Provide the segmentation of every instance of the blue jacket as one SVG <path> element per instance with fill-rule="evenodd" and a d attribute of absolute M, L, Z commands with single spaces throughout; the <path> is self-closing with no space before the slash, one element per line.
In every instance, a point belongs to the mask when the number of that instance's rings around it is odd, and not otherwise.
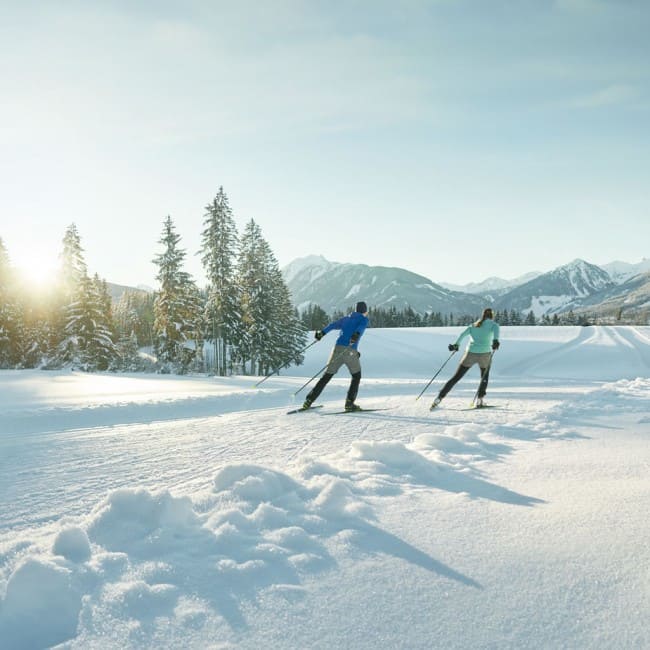
<path fill-rule="evenodd" d="M 456 344 L 459 344 L 468 334 L 470 338 L 470 343 L 468 347 L 469 352 L 480 353 L 490 352 L 492 341 L 499 339 L 499 333 L 500 329 L 498 324 L 494 321 L 490 319 L 485 319 L 480 327 L 476 328 L 473 324 L 468 327 L 457 337 Z"/>
<path fill-rule="evenodd" d="M 326 334 L 333 329 L 342 330 L 336 342 L 336 345 L 349 346 L 356 350 L 360 339 L 369 323 L 369 319 L 361 313 L 353 312 L 351 314 L 329 324 L 321 330 Z M 358 336 L 356 342 L 350 343 L 351 336 L 358 331 Z"/>

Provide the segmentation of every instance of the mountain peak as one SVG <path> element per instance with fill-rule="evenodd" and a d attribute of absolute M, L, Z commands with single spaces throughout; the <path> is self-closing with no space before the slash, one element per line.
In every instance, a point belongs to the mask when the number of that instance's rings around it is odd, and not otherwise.
<path fill-rule="evenodd" d="M 479 315 L 483 307 L 484 299 L 466 294 L 457 294 L 446 289 L 425 277 L 401 268 L 330 262 L 321 256 L 311 256 L 295 260 L 281 271 L 292 294 L 294 303 L 300 311 L 310 304 L 317 304 L 330 313 L 348 308 L 362 298 L 369 306 L 389 309 L 393 307 L 399 310 L 409 307 L 421 314 L 433 312 Z"/>
<path fill-rule="evenodd" d="M 577 268 L 587 268 L 595 266 L 580 258 L 575 258 L 574 260 L 558 268 L 572 269 Z"/>
<path fill-rule="evenodd" d="M 287 283 L 289 283 L 297 276 L 306 269 L 310 269 L 312 274 L 312 280 L 321 273 L 325 273 L 329 269 L 338 263 L 328 261 L 323 255 L 309 255 L 304 257 L 298 258 L 289 263 L 283 270 L 283 274 Z"/>

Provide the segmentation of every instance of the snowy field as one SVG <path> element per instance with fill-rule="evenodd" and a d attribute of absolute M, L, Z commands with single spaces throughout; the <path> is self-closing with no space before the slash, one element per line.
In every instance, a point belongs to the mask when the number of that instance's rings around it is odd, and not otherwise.
<path fill-rule="evenodd" d="M 309 349 L 305 365 L 268 380 L 257 390 L 251 377 L 217 378 L 31 371 L 0 371 L 0 648 L 4 650 L 53 647 L 81 649 L 156 648 L 407 648 L 650 648 L 650 327 L 504 328 L 495 358 L 487 401 L 499 408 L 467 411 L 479 379 L 474 368 L 434 413 L 427 410 L 442 382 L 436 381 L 420 401 L 414 399 L 443 361 L 458 329 L 368 330 L 360 345 L 363 376 L 358 404 L 390 409 L 375 413 L 331 415 L 342 407 L 348 380 L 345 368 L 323 393 L 321 410 L 288 416 L 284 412 L 303 400 L 291 394 L 325 364 L 335 334 Z M 457 366 L 458 354 L 438 377 L 445 381 Z"/>

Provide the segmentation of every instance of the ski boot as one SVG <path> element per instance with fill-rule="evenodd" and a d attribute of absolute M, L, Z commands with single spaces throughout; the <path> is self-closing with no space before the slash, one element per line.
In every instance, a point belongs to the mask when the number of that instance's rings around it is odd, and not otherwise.
<path fill-rule="evenodd" d="M 433 402 L 430 408 L 430 410 L 434 410 L 441 402 L 443 400 L 439 397 L 436 397 Z"/>
<path fill-rule="evenodd" d="M 346 412 L 351 412 L 360 411 L 363 409 L 362 408 L 350 400 L 346 400 L 344 408 Z"/>

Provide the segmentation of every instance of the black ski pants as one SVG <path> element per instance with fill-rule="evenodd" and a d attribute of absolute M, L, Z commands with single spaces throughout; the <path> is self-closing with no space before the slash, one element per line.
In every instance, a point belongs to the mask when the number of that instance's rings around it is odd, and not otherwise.
<path fill-rule="evenodd" d="M 332 378 L 334 375 L 330 373 L 324 373 L 317 383 L 307 396 L 307 400 L 311 403 L 315 401 L 322 391 Z M 350 384 L 346 398 L 346 402 L 354 402 L 357 396 L 361 378 L 361 371 L 352 374 Z"/>
<path fill-rule="evenodd" d="M 437 396 L 442 399 L 446 396 L 455 385 L 467 372 L 471 367 L 471 365 L 467 366 L 461 362 L 455 373 L 443 387 Z M 487 388 L 489 377 L 490 367 L 488 364 L 487 368 L 481 369 L 481 378 L 478 391 L 478 397 L 483 398 L 487 392 Z"/>

